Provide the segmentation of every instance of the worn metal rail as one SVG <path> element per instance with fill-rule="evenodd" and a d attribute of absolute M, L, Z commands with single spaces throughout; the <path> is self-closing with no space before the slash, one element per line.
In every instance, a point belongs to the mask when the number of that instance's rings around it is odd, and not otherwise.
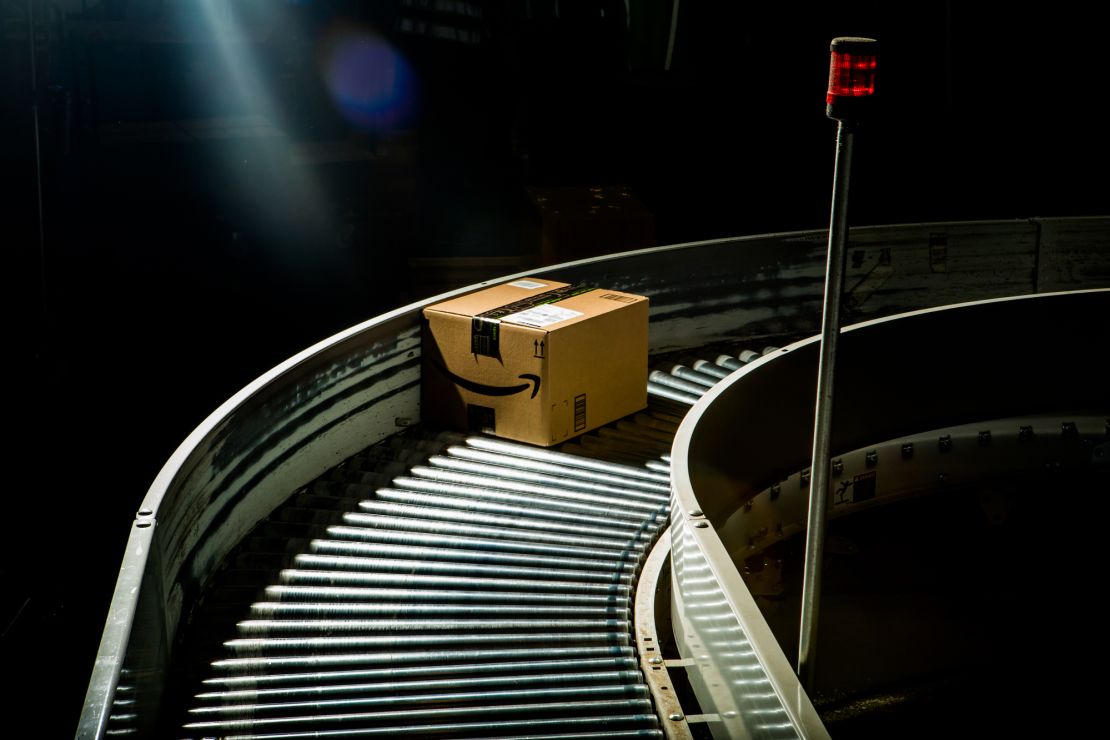
<path fill-rule="evenodd" d="M 454 725 L 487 722 L 487 708 L 544 703 L 559 718 L 537 732 L 553 737 L 611 735 L 609 727 L 590 723 L 621 706 L 621 715 L 645 718 L 622 726 L 631 733 L 657 731 L 654 709 L 638 685 L 574 678 L 563 688 L 581 698 L 584 685 L 598 689 L 597 710 L 570 724 L 561 707 L 566 695 L 531 693 L 527 676 L 587 673 L 577 661 L 618 659 L 601 673 L 635 671 L 628 627 L 614 623 L 634 585 L 637 559 L 613 554 L 648 545 L 662 520 L 655 493 L 630 485 L 627 474 L 608 481 L 608 464 L 666 477 L 670 428 L 701 391 L 744 362 L 737 354 L 714 363 L 713 346 L 750 346 L 748 361 L 772 338 L 813 333 L 820 305 L 824 234 L 804 232 L 658 248 L 558 266 L 533 273 L 568 282 L 590 282 L 651 297 L 651 352 L 663 358 L 700 346 L 706 356 L 661 369 L 648 380 L 655 404 L 650 413 L 582 439 L 570 466 L 542 455 L 485 448 L 495 440 L 459 440 L 419 430 L 420 303 L 389 313 L 318 344 L 270 371 L 227 402 L 190 435 L 158 475 L 136 516 L 77 732 L 78 737 L 155 736 L 176 721 L 180 693 L 196 673 L 177 672 L 200 652 L 189 636 L 218 634 L 201 626 L 220 617 L 218 588 L 263 591 L 252 614 L 229 617 L 241 634 L 219 641 L 223 654 L 184 724 L 197 723 L 198 734 L 310 735 L 342 727 L 304 722 L 259 732 L 240 724 L 202 725 L 265 719 L 271 704 L 298 704 L 313 714 L 379 715 L 376 726 L 396 733 L 419 711 L 424 732 L 455 733 Z M 1108 218 L 875 227 L 852 230 L 847 310 L 856 320 L 951 302 L 1108 284 Z M 277 658 L 300 660 L 304 667 L 381 672 L 342 680 L 377 685 L 358 705 L 327 704 L 350 696 L 302 698 L 297 683 L 235 682 L 248 661 L 276 660 L 259 677 L 295 674 Z M 560 648 L 610 651 L 514 676 L 511 669 L 487 686 L 483 668 L 450 689 L 418 656 L 424 648 L 458 653 L 454 665 L 551 664 Z M 272 529 L 270 540 L 308 545 L 304 550 L 269 553 L 283 562 L 278 581 L 217 585 L 261 525 Z M 547 583 L 578 583 L 583 595 L 604 591 L 607 602 L 512 602 L 523 591 L 507 583 Z M 471 633 L 468 593 L 497 593 L 495 632 Z M 323 589 L 382 593 L 377 606 L 357 597 L 343 606 L 318 599 Z M 657 456 L 648 464 L 627 450 L 626 433 Z M 369 471 L 358 467 L 389 448 L 401 456 Z M 511 709 L 491 720 L 519 736 L 533 732 L 514 728 Z M 397 709 L 391 686 L 401 683 L 414 703 Z M 474 659 L 494 636 L 506 654 Z M 545 474 L 621 490 L 553 484 Z M 473 479 L 486 474 L 472 464 L 498 466 L 497 484 Z M 607 557 L 617 576 L 604 575 L 587 564 Z M 378 655 L 380 663 L 345 664 L 351 655 Z M 228 709 L 231 691 L 243 691 L 244 709 Z M 426 602 L 413 595 L 415 583 L 426 593 L 444 593 Z M 808 726 L 792 717 L 791 732 L 806 735 Z M 509 541 L 494 534 L 508 529 L 519 533 Z M 444 702 L 467 707 L 441 712 Z M 305 506 L 286 508 L 292 495 Z"/>

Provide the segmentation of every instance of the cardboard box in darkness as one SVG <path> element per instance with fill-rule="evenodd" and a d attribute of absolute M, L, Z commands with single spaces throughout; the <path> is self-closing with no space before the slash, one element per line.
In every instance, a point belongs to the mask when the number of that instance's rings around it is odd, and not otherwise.
<path fill-rule="evenodd" d="M 647 402 L 648 298 L 600 288 L 529 278 L 501 284 L 425 308 L 422 344 L 423 364 L 422 418 L 461 431 L 485 431 L 514 440 L 550 446 L 645 408 Z"/>
<path fill-rule="evenodd" d="M 547 265 L 655 245 L 655 223 L 653 214 L 625 185 L 581 187 L 566 186 L 544 187 L 528 187 L 527 191 L 538 218 L 540 263 Z"/>

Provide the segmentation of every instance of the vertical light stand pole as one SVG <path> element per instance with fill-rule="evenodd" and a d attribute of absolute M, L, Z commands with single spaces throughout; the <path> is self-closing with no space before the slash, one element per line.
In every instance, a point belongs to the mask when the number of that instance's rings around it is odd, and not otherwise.
<path fill-rule="evenodd" d="M 31 106 L 35 164 L 35 177 L 39 255 L 41 316 L 44 322 L 47 310 L 47 290 L 43 203 L 43 193 L 38 90 L 36 68 L 34 3 L 38 0 L 27 0 L 26 13 L 28 40 Z"/>
<path fill-rule="evenodd" d="M 830 451 L 833 405 L 833 390 L 846 257 L 848 197 L 853 141 L 856 124 L 869 107 L 874 90 L 877 55 L 877 41 L 868 38 L 843 37 L 832 40 L 829 89 L 827 96 L 827 116 L 838 121 L 837 138 L 818 373 L 804 567 L 797 674 L 807 692 L 812 693 L 816 683 L 815 658 L 830 471 Z"/>

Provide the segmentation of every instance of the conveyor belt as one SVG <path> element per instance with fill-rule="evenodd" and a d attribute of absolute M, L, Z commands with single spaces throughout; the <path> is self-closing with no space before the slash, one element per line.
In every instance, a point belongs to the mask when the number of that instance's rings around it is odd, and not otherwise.
<path fill-rule="evenodd" d="M 262 636 L 239 631 L 239 622 L 272 619 L 263 609 L 252 615 L 250 604 L 313 604 L 265 593 L 284 587 L 283 570 L 410 579 L 402 586 L 335 586 L 331 588 L 376 589 L 382 598 L 323 601 L 339 620 L 437 622 L 433 637 L 457 635 L 442 623 L 482 619 L 506 602 L 487 602 L 486 616 L 461 617 L 449 611 L 474 593 L 511 593 L 510 578 L 479 576 L 506 586 L 497 591 L 448 572 L 409 573 L 412 550 L 388 550 L 385 545 L 423 548 L 444 556 L 421 566 L 512 565 L 482 561 L 487 547 L 447 547 L 432 535 L 529 544 L 546 526 L 498 540 L 479 528 L 508 535 L 505 523 L 454 522 L 460 510 L 402 503 L 397 495 L 459 497 L 393 484 L 392 477 L 421 478 L 410 467 L 475 473 L 429 460 L 472 447 L 465 438 L 443 439 L 411 425 L 419 417 L 421 311 L 427 300 L 369 319 L 294 355 L 246 385 L 201 422 L 164 463 L 133 518 L 79 721 L 77 737 L 99 740 L 112 735 L 171 737 L 226 734 L 217 728 L 183 731 L 183 725 L 207 719 L 192 708 L 260 703 L 248 695 L 193 698 L 198 693 L 351 683 L 378 685 L 346 692 L 351 698 L 404 695 L 389 683 L 454 679 L 463 660 L 440 660 L 476 646 L 377 647 L 331 651 L 301 643 L 233 643 Z M 1073 309 L 1048 323 L 1040 310 L 1016 322 L 1002 306 L 979 332 L 940 320 L 928 341 L 890 325 L 893 335 L 848 356 L 864 363 L 838 392 L 838 405 L 857 377 L 858 411 L 844 416 L 860 434 L 844 450 L 950 424 L 937 418 L 941 404 L 968 422 L 1025 414 L 1003 399 L 1028 403 L 1033 390 L 1044 395 L 1045 410 L 1106 408 L 1099 362 L 1024 363 L 1020 356 L 1038 335 L 1043 346 L 1106 347 L 1101 307 Z M 756 353 L 764 338 L 814 333 L 820 315 L 827 232 L 762 235 L 643 250 L 546 268 L 531 276 L 608 286 L 651 298 L 650 339 L 653 356 L 743 340 Z M 953 304 L 1060 291 L 1083 293 L 1106 285 L 1107 218 L 898 225 L 853 229 L 849 296 L 853 319 L 865 323 Z M 822 724 L 724 552 L 733 552 L 715 528 L 729 508 L 703 507 L 699 500 L 742 502 L 734 494 L 737 480 L 754 492 L 807 463 L 810 405 L 800 388 L 813 388 L 805 352 L 792 351 L 756 369 L 682 430 L 698 431 L 699 453 L 692 461 L 683 446 L 673 461 L 673 492 L 702 557 L 720 565 L 709 586 L 735 605 L 733 625 L 756 635 L 763 667 L 781 679 L 782 695 L 796 698 L 795 727 L 821 736 Z M 702 353 L 651 377 L 651 410 L 562 447 L 580 461 L 601 460 L 668 475 L 667 438 L 702 388 L 743 360 Z M 461 724 L 497 721 L 491 714 L 457 712 L 490 703 L 438 699 L 393 710 L 363 708 L 345 713 L 411 712 L 395 721 L 244 726 L 228 734 L 311 733 L 318 737 L 396 731 L 382 728 Z M 302 565 L 296 555 L 365 556 L 312 550 L 313 540 L 370 545 L 375 559 L 394 563 L 373 572 Z M 690 663 L 684 670 L 703 714 L 748 727 L 733 694 L 712 697 L 712 671 Z M 528 728 L 502 723 L 505 735 L 610 733 L 576 724 L 565 698 L 544 699 L 560 721 Z M 268 637 L 387 637 L 397 642 L 429 633 L 363 629 L 344 634 L 321 622 L 322 632 L 284 633 L 265 626 Z M 501 671 L 500 664 L 558 660 L 546 655 L 532 660 L 487 659 L 489 677 L 534 676 L 592 671 L 593 664 L 551 665 L 518 674 Z M 670 604 L 683 659 L 716 657 L 700 651 L 681 620 L 691 616 L 677 599 Z M 362 450 L 368 464 L 358 480 L 332 478 L 327 471 Z M 796 522 L 802 487 L 776 500 L 777 522 Z M 483 691 L 454 682 L 409 688 L 409 694 Z M 715 490 L 696 492 L 688 474 L 690 464 L 710 471 Z M 498 608 L 495 619 L 561 618 L 518 605 L 516 614 Z M 329 526 L 371 531 L 387 540 L 358 542 Z M 342 655 L 384 655 L 377 665 L 342 666 Z M 343 514 L 370 514 L 379 527 L 344 523 Z M 358 509 L 362 499 L 401 512 L 387 516 Z M 529 557 L 572 557 L 548 550 L 496 553 Z M 434 521 L 409 514 L 438 508 L 453 512 Z M 412 714 L 435 707 L 455 712 L 455 718 Z M 304 693 L 287 701 L 277 694 L 257 697 L 269 703 L 308 701 Z M 222 715 L 246 720 L 264 714 L 248 708 Z M 874 356 L 904 359 L 897 374 Z M 280 666 L 282 657 L 308 659 L 300 669 Z M 427 586 L 429 578 L 456 579 L 451 588 Z M 351 497 L 338 488 L 350 485 L 369 486 Z M 220 662 L 261 657 L 260 666 Z M 376 496 L 381 486 L 393 491 L 393 502 Z M 416 604 L 430 607 L 429 617 L 415 616 Z M 513 504 L 519 519 L 539 521 Z M 944 346 L 944 353 L 920 352 L 922 347 Z M 514 723 L 533 716 L 505 713 Z M 1064 390 L 1068 403 L 1047 394 Z M 572 605 L 551 589 L 555 603 Z M 511 689 L 532 686 L 514 678 Z M 510 468 L 525 471 L 521 457 Z"/>
<path fill-rule="evenodd" d="M 246 540 L 218 575 L 186 633 L 183 719 L 174 731 L 188 737 L 452 736 L 463 737 L 662 737 L 631 639 L 632 597 L 641 560 L 669 519 L 669 444 L 685 409 L 722 377 L 759 353 L 748 351 L 663 365 L 650 372 L 648 409 L 551 451 L 498 439 L 413 428 L 355 456 L 292 497 Z"/>

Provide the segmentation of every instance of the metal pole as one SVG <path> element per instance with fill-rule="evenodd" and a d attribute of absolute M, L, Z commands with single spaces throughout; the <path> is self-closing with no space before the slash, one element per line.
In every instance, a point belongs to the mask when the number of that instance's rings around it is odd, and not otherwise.
<path fill-rule="evenodd" d="M 820 595 L 822 557 L 824 549 L 830 465 L 830 447 L 836 350 L 839 335 L 847 236 L 847 213 L 853 134 L 851 124 L 841 120 L 838 125 L 828 249 L 814 429 L 803 583 L 798 662 L 798 674 L 807 692 L 812 692 L 815 682 L 815 651 Z"/>
<path fill-rule="evenodd" d="M 35 37 L 33 7 L 35 0 L 27 0 L 27 22 L 31 104 L 36 180 L 36 198 L 38 222 L 38 234 L 40 278 L 40 290 L 44 320 L 47 310 L 47 286 L 44 229 L 44 218 L 40 131 L 35 49 Z"/>

